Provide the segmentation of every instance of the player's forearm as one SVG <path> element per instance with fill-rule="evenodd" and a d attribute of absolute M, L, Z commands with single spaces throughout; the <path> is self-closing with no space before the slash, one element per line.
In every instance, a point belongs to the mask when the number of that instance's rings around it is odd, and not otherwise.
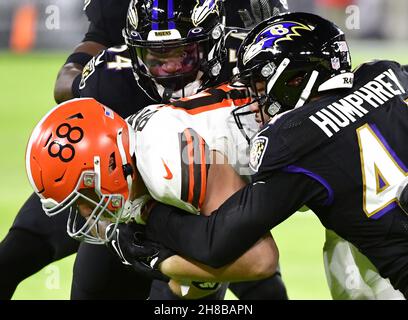
<path fill-rule="evenodd" d="M 259 240 L 253 247 L 232 263 L 220 268 L 213 268 L 203 264 L 177 256 L 173 256 L 163 261 L 160 267 L 161 272 L 173 279 L 181 281 L 188 281 L 186 280 L 197 281 L 233 282 L 257 280 L 271 276 L 276 272 L 278 258 L 278 250 L 272 238 L 268 235 Z"/>
<path fill-rule="evenodd" d="M 272 215 L 265 199 L 271 199 L 272 195 L 267 192 L 253 192 L 253 186 L 247 186 L 235 194 L 210 217 L 186 215 L 180 210 L 159 204 L 152 212 L 147 225 L 148 236 L 155 240 L 164 244 L 180 254 L 216 268 L 223 266 L 235 260 L 245 252 L 273 226 Z"/>
<path fill-rule="evenodd" d="M 69 56 L 67 61 L 58 73 L 56 82 L 54 88 L 54 100 L 58 103 L 77 97 L 78 97 L 79 88 L 78 88 L 80 76 L 84 67 L 89 60 L 100 51 L 106 48 L 105 46 L 95 42 L 90 41 L 86 41 L 81 43 L 75 48 L 73 53 Z"/>
<path fill-rule="evenodd" d="M 61 103 L 62 102 L 76 97 L 76 95 L 72 89 L 73 83 L 76 77 L 78 77 L 82 74 L 83 66 L 73 63 L 68 63 L 62 67 L 58 74 L 54 89 L 54 98 L 57 103 Z"/>

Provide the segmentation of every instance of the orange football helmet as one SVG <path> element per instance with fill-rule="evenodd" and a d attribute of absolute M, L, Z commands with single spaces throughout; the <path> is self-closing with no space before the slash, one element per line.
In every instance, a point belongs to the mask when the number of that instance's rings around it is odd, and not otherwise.
<path fill-rule="evenodd" d="M 111 240 L 100 235 L 98 231 L 98 223 L 102 220 L 108 220 L 116 225 L 123 220 L 126 211 L 130 206 L 129 196 L 134 174 L 132 159 L 135 148 L 135 144 L 133 130 L 124 119 L 110 109 L 90 98 L 84 99 L 74 99 L 58 105 L 42 118 L 33 131 L 29 140 L 26 152 L 26 168 L 29 180 L 36 193 L 40 196 L 44 211 L 49 216 L 55 215 L 66 209 L 71 208 L 67 226 L 68 235 L 76 239 L 82 241 L 101 244 Z M 84 219 L 79 215 L 77 204 L 83 200 L 94 209 L 88 219 Z M 91 190 L 93 196 L 89 196 Z"/>

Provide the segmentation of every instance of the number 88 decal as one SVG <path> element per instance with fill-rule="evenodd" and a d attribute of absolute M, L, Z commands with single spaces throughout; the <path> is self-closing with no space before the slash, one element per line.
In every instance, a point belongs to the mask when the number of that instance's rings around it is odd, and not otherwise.
<path fill-rule="evenodd" d="M 68 123 L 64 123 L 57 127 L 56 133 L 57 137 L 61 138 L 65 138 L 68 140 L 69 144 L 62 145 L 59 141 L 55 141 L 51 142 L 48 148 L 48 152 L 50 156 L 54 158 L 58 158 L 64 162 L 70 162 L 75 156 L 75 150 L 72 144 L 75 144 L 81 141 L 84 135 L 82 128 L 77 126 L 73 127 Z"/>

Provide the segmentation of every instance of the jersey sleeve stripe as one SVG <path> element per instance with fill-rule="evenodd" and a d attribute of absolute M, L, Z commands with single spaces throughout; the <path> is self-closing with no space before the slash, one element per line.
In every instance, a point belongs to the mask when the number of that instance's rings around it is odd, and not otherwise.
<path fill-rule="evenodd" d="M 194 172 L 194 152 L 193 139 L 191 134 L 190 129 L 186 129 L 180 134 L 180 138 L 181 166 L 181 172 L 182 176 L 181 180 L 182 184 L 181 189 L 181 200 L 193 204 L 194 194 L 195 177 Z"/>
<path fill-rule="evenodd" d="M 201 189 L 199 201 L 199 207 L 201 208 L 204 202 L 207 186 L 207 182 L 208 170 L 210 165 L 210 161 L 209 150 L 208 146 L 202 137 L 200 137 L 200 143 L 199 143 L 201 159 L 200 166 L 201 164 Z"/>
<path fill-rule="evenodd" d="M 194 193 L 194 187 L 195 181 L 194 176 L 195 178 L 194 171 L 194 149 L 193 145 L 192 136 L 190 132 L 190 129 L 186 129 L 184 132 L 187 142 L 187 158 L 186 156 L 188 163 L 188 173 L 189 177 L 188 182 L 189 180 L 188 189 L 188 197 L 187 202 L 191 203 L 192 204 L 193 203 Z"/>
<path fill-rule="evenodd" d="M 195 206 L 195 207 L 199 209 L 201 208 L 200 201 L 203 191 L 205 195 L 205 190 L 202 189 L 202 163 L 201 158 L 202 160 L 200 144 L 203 139 L 201 137 L 197 132 L 192 129 L 188 129 L 192 137 L 192 141 L 194 153 L 193 161 L 194 159 L 194 181 L 193 196 L 191 204 Z"/>
<path fill-rule="evenodd" d="M 188 185 L 184 187 L 185 193 L 186 198 L 187 198 L 187 202 L 192 204 L 194 196 L 194 156 L 193 137 L 191 136 L 190 129 L 185 129 L 182 134 L 182 138 L 185 142 L 185 147 L 181 150 L 182 154 L 181 161 L 186 167 L 182 172 L 188 174 Z M 185 201 L 186 199 L 181 199 Z"/>
<path fill-rule="evenodd" d="M 183 131 L 180 135 L 181 159 L 181 173 L 182 175 L 181 180 L 182 184 L 181 189 L 181 200 L 185 201 L 193 205 L 195 208 L 200 209 L 204 202 L 207 184 L 207 179 L 209 164 L 209 150 L 208 146 L 202 137 L 192 129 L 188 128 Z"/>
<path fill-rule="evenodd" d="M 182 201 L 187 202 L 188 202 L 189 178 L 190 176 L 189 173 L 189 165 L 187 161 L 186 162 L 187 158 L 186 153 L 188 152 L 187 145 L 187 140 L 185 136 L 184 132 L 180 133 L 179 134 L 180 154 L 181 172 L 181 193 L 180 197 Z"/>

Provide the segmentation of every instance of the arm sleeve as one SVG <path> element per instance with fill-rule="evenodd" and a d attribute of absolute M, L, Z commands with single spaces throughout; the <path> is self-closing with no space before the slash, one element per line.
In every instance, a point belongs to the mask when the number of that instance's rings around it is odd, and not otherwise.
<path fill-rule="evenodd" d="M 89 28 L 83 40 L 84 41 L 93 41 L 108 47 L 119 45 L 124 43 L 124 40 L 122 36 L 122 29 L 124 28 L 126 19 L 127 11 L 129 4 L 129 0 L 91 0 L 85 9 L 85 13 L 90 23 Z"/>
<path fill-rule="evenodd" d="M 105 46 L 108 47 L 112 46 L 112 42 L 110 38 L 109 37 L 109 33 L 102 27 L 97 25 L 92 22 L 91 21 L 87 32 L 84 37 L 83 42 L 88 41 L 96 42 Z"/>
<path fill-rule="evenodd" d="M 232 262 L 240 256 L 268 231 L 283 221 L 305 204 L 316 198 L 322 198 L 326 196 L 324 187 L 314 180 L 302 174 L 287 174 L 279 172 L 264 182 L 260 181 L 248 185 L 233 195 L 217 210 L 210 217 L 187 215 L 178 209 L 160 204 L 156 206 L 149 217 L 147 231 L 149 237 L 164 244 L 168 247 L 181 254 L 216 268 Z"/>
<path fill-rule="evenodd" d="M 84 9 L 85 14 L 90 22 L 88 30 L 84 37 L 83 42 L 88 41 L 96 42 L 101 44 L 107 47 L 111 47 L 111 43 L 108 30 L 106 30 L 106 25 L 103 12 L 104 12 L 103 7 L 110 4 L 110 2 L 104 2 L 100 0 L 94 0 L 89 2 L 87 6 Z"/>

